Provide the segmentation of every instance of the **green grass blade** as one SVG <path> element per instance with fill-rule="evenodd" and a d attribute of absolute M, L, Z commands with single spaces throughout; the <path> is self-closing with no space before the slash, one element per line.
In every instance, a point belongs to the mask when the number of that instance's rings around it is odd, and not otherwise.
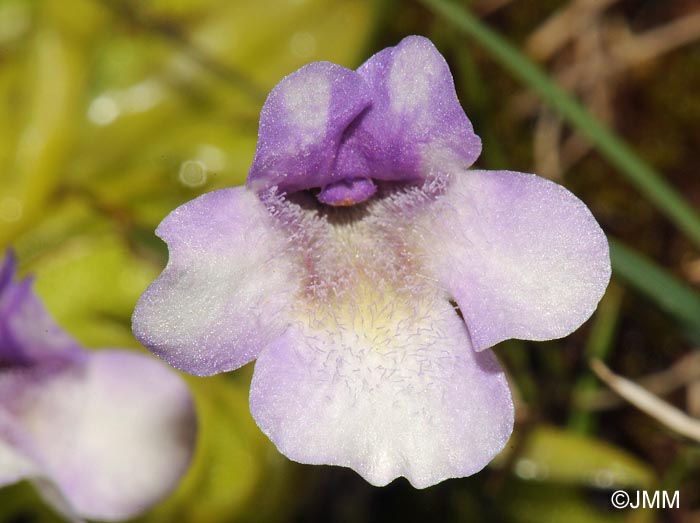
<path fill-rule="evenodd" d="M 593 318 L 590 333 L 585 348 L 585 361 L 596 359 L 606 362 L 614 347 L 620 315 L 623 295 L 623 287 L 615 282 L 611 282 Z M 580 433 L 592 433 L 596 424 L 597 416 L 588 409 L 581 409 L 575 400 L 571 407 L 571 412 L 568 423 L 569 428 Z M 579 398 L 591 393 L 599 388 L 599 380 L 588 368 L 579 376 L 573 389 L 572 398 Z"/>
<path fill-rule="evenodd" d="M 614 274 L 623 281 L 639 291 L 657 304 L 662 309 L 678 319 L 693 331 L 697 335 L 700 331 L 700 295 L 687 287 L 684 283 L 633 250 L 625 246 L 616 240 L 609 238 L 611 259 Z"/>
<path fill-rule="evenodd" d="M 620 138 L 591 114 L 535 64 L 498 34 L 486 26 L 469 12 L 449 0 L 419 0 L 436 14 L 444 18 L 462 32 L 473 38 L 507 69 L 537 94 L 575 128 L 587 137 L 596 148 L 603 155 L 653 204 L 671 221 L 690 238 L 695 245 L 700 247 L 700 215 L 653 169 L 646 163 Z"/>

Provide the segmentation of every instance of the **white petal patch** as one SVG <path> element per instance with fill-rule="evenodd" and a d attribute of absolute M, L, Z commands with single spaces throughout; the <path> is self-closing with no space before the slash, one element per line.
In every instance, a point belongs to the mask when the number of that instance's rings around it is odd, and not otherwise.
<path fill-rule="evenodd" d="M 434 50 L 422 45 L 414 45 L 395 49 L 393 57 L 393 61 L 389 75 L 388 85 L 392 109 L 398 113 L 424 112 L 431 107 L 430 99 L 433 94 L 433 83 L 440 78 L 442 72 L 440 62 L 436 61 Z M 417 117 L 414 123 L 418 124 L 422 121 Z"/>
<path fill-rule="evenodd" d="M 316 142 L 320 137 L 325 136 L 328 123 L 331 94 L 331 85 L 328 77 L 318 70 L 317 74 L 298 75 L 290 76 L 283 92 L 285 106 L 289 122 L 296 127 L 298 133 L 296 137 L 298 141 L 296 145 L 302 149 Z"/>

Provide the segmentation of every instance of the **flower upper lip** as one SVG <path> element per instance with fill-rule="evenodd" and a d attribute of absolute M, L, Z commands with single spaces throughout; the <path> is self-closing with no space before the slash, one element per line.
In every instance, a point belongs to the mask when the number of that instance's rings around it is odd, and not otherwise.
<path fill-rule="evenodd" d="M 481 144 L 457 99 L 447 64 L 426 38 L 408 36 L 399 46 L 381 51 L 355 71 L 327 62 L 314 62 L 285 77 L 270 93 L 261 114 L 258 145 L 246 184 L 257 192 L 275 186 L 283 192 L 293 192 L 356 178 L 391 181 L 422 181 L 428 176 L 438 156 L 441 170 L 446 168 L 445 158 L 462 168 L 468 168 L 480 154 Z M 385 74 L 391 63 L 400 65 L 392 69 L 395 73 Z M 415 75 L 415 69 L 421 67 L 423 75 Z"/>

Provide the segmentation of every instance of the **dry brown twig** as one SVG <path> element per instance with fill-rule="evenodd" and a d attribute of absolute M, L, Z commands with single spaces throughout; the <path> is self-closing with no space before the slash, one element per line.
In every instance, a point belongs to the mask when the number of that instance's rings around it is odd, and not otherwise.
<path fill-rule="evenodd" d="M 633 67 L 660 57 L 669 52 L 700 39 L 700 12 L 691 14 L 639 35 L 632 35 L 627 32 L 627 36 L 619 36 L 623 31 L 616 31 L 618 40 L 624 37 L 624 41 L 611 45 L 606 54 L 606 58 L 599 68 L 600 76 L 593 80 L 600 81 L 602 77 L 618 76 Z M 559 84 L 568 89 L 573 89 L 587 77 L 591 67 L 586 60 L 577 60 L 574 64 L 562 70 L 555 75 Z M 537 99 L 527 92 L 517 96 L 515 106 L 522 112 L 529 113 L 537 103 Z M 592 60 L 598 60 L 600 57 L 593 57 Z"/>
<path fill-rule="evenodd" d="M 693 418 L 650 392 L 636 383 L 613 373 L 601 360 L 595 359 L 590 362 L 590 366 L 597 376 L 613 390 L 628 402 L 655 419 L 660 423 L 677 433 L 694 440 L 700 443 L 700 419 Z"/>
<path fill-rule="evenodd" d="M 540 110 L 535 127 L 534 156 L 535 170 L 538 174 L 551 179 L 560 179 L 563 173 L 588 153 L 590 146 L 579 134 L 575 133 L 563 140 L 565 129 L 562 121 L 557 115 L 547 108 L 538 103 Z M 573 43 L 575 62 L 586 64 L 587 70 L 576 87 L 587 105 L 599 118 L 608 123 L 612 120 L 611 86 L 603 72 L 606 65 L 604 35 L 599 23 L 591 21 L 588 31 L 584 31 Z M 567 68 L 570 61 L 568 55 L 565 60 L 559 60 L 561 68 Z"/>
<path fill-rule="evenodd" d="M 539 60 L 547 60 L 551 58 L 573 39 L 580 37 L 600 15 L 603 11 L 619 0 L 574 0 L 549 18 L 532 33 L 526 45 L 527 52 Z"/>
<path fill-rule="evenodd" d="M 574 0 L 550 18 L 535 31 L 527 43 L 530 53 L 541 59 L 550 59 L 561 53 L 560 66 L 554 65 L 553 75 L 560 85 L 580 96 L 587 107 L 603 121 L 609 123 L 613 120 L 612 91 L 616 81 L 626 70 L 657 58 L 679 47 L 700 39 L 700 11 L 683 17 L 639 35 L 632 35 L 626 27 L 621 30 L 618 23 L 603 20 L 604 11 L 617 0 Z M 539 111 L 535 134 L 534 153 L 536 171 L 545 177 L 556 179 L 588 154 L 591 149 L 589 142 L 576 132 L 564 139 L 565 128 L 551 112 L 543 109 L 540 101 L 530 92 L 515 96 L 513 104 L 514 112 L 525 116 Z M 571 66 L 571 56 L 563 56 L 564 47 L 572 43 L 574 58 Z"/>
<path fill-rule="evenodd" d="M 637 384 L 658 396 L 665 396 L 685 386 L 689 387 L 696 383 L 700 383 L 700 350 L 695 350 L 680 358 L 675 363 L 665 370 L 642 377 L 636 380 Z M 573 399 L 579 408 L 590 411 L 597 411 L 613 409 L 625 405 L 625 400 L 613 392 L 604 390 L 589 391 Z"/>

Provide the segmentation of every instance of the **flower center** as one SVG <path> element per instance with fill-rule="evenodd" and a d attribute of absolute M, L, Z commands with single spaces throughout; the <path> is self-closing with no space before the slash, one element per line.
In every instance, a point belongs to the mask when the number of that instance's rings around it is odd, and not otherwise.
<path fill-rule="evenodd" d="M 350 179 L 345 179 L 329 184 L 322 188 L 316 197 L 321 203 L 332 206 L 352 206 L 364 202 L 373 196 L 376 192 L 377 188 L 373 181 L 369 178 L 354 178 Z"/>

